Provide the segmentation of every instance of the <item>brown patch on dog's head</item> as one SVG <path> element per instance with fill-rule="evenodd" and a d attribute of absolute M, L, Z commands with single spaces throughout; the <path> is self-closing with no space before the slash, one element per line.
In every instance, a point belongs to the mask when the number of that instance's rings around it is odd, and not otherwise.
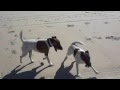
<path fill-rule="evenodd" d="M 81 55 L 80 53 L 81 58 L 85 63 L 86 65 L 85 66 L 87 67 L 91 67 L 91 63 L 90 58 L 89 51 L 84 51 L 86 52 L 81 52 Z"/>
<path fill-rule="evenodd" d="M 51 42 L 56 52 L 58 51 L 56 50 L 63 50 L 63 46 L 62 48 L 60 41 L 56 38 L 58 37 L 54 36 L 51 38 Z"/>

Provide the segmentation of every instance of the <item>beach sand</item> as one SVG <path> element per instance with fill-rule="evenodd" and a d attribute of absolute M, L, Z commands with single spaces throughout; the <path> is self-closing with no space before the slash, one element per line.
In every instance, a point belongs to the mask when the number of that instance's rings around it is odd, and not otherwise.
<path fill-rule="evenodd" d="M 52 79 L 57 78 L 66 79 L 74 79 L 76 74 L 76 68 L 75 64 L 71 65 L 71 64 L 74 60 L 74 57 L 72 55 L 65 61 L 64 66 L 62 63 L 65 57 L 68 48 L 71 43 L 75 41 L 81 41 L 83 42 L 87 45 L 85 46 L 80 45 L 80 47 L 86 50 L 89 50 L 91 58 L 91 61 L 93 65 L 99 72 L 100 73 L 96 75 L 90 68 L 86 68 L 84 65 L 80 65 L 80 70 L 83 79 L 88 79 L 92 77 L 96 77 L 98 79 L 120 79 L 120 56 L 119 58 L 120 50 L 120 12 L 116 11 L 60 11 L 48 11 L 50 12 L 44 11 L 35 11 L 31 12 L 25 11 L 1 11 L 0 14 L 0 69 L 0 78 L 29 79 L 29 78 L 34 79 Z M 19 36 L 21 29 L 23 32 L 23 37 L 26 39 L 43 38 L 48 38 L 54 36 L 58 36 L 56 37 L 60 40 L 62 47 L 63 45 L 63 50 L 61 51 L 55 52 L 53 46 L 50 50 L 49 56 L 54 65 L 55 66 L 49 67 L 48 68 L 48 64 L 47 60 L 43 60 L 44 55 L 42 53 L 34 52 L 33 50 L 33 54 L 32 58 L 34 59 L 34 63 L 30 64 L 29 65 L 30 61 L 28 55 L 27 56 L 23 58 L 23 62 L 24 63 L 20 64 L 20 55 L 22 54 L 21 49 L 22 43 Z M 41 63 L 41 62 L 45 64 L 41 66 L 40 67 Z M 68 68 L 71 66 L 73 68 Z"/>

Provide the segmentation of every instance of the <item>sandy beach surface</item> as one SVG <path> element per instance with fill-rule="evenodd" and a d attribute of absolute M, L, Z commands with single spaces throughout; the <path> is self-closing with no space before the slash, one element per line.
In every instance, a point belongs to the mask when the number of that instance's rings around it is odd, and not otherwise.
<path fill-rule="evenodd" d="M 62 63 L 65 57 L 68 48 L 71 43 L 75 41 L 81 41 L 83 42 L 87 45 L 85 46 L 80 45 L 80 47 L 86 50 L 89 50 L 91 58 L 91 61 L 93 65 L 99 72 L 97 75 L 93 72 L 91 68 L 87 68 L 83 65 L 80 65 L 80 72 L 82 76 L 83 79 L 89 79 L 93 78 L 100 79 L 120 79 L 120 24 L 120 12 L 118 11 L 0 11 L 0 78 L 3 79 L 80 79 L 75 77 L 76 73 L 76 68 L 75 63 L 71 63 L 75 60 L 74 59 L 72 55 L 63 63 Z M 45 39 L 53 36 L 57 36 L 57 37 L 60 41 L 63 47 L 62 51 L 55 52 L 54 47 L 50 48 L 50 51 L 49 56 L 54 65 L 55 66 L 49 67 L 48 64 L 47 60 L 43 60 L 44 55 L 41 53 L 35 52 L 33 51 L 32 59 L 33 58 L 34 59 L 34 63 L 30 64 L 29 56 L 27 54 L 27 56 L 23 58 L 23 62 L 24 63 L 20 64 L 20 55 L 22 54 L 21 49 L 22 43 L 20 39 L 20 33 L 21 29 L 23 32 L 23 38 L 26 39 L 32 39 L 36 38 L 36 39 L 40 38 Z M 41 66 L 41 63 L 45 65 Z"/>

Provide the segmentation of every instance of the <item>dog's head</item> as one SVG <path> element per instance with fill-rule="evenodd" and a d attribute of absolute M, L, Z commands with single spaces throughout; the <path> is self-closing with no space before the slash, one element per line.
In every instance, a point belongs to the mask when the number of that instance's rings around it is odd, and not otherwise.
<path fill-rule="evenodd" d="M 91 67 L 91 63 L 90 58 L 89 51 L 84 51 L 86 52 L 81 52 L 81 59 L 84 61 L 86 65 L 84 66 L 88 67 Z"/>
<path fill-rule="evenodd" d="M 63 50 L 63 48 L 60 42 L 57 38 L 58 37 L 54 36 L 51 38 L 51 42 L 56 52 L 58 51 L 56 50 Z"/>

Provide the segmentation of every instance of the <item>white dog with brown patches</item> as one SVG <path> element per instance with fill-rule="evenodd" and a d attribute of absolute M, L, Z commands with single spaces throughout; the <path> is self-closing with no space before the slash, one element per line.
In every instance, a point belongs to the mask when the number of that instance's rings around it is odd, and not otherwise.
<path fill-rule="evenodd" d="M 77 46 L 76 44 L 85 45 L 84 43 L 80 41 L 81 42 L 74 42 L 69 46 L 66 57 L 64 58 L 67 59 L 69 55 L 73 54 L 74 57 L 76 61 L 76 66 L 77 76 L 81 76 L 79 70 L 79 64 L 87 64 L 84 66 L 88 67 L 91 67 L 96 74 L 98 74 L 98 71 L 95 70 L 91 63 L 90 58 L 89 51 L 88 50 L 86 51 Z"/>
<path fill-rule="evenodd" d="M 44 53 L 45 57 L 45 58 L 42 59 L 47 59 L 48 63 L 52 66 L 53 65 L 49 58 L 48 53 L 49 55 L 49 50 L 51 47 L 55 47 L 54 48 L 57 53 L 57 50 L 63 50 L 63 49 L 60 42 L 56 36 L 50 37 L 52 38 L 42 39 L 30 39 L 24 40 L 22 36 L 22 30 L 20 33 L 20 38 L 23 44 L 21 50 L 22 48 L 22 55 L 20 57 L 20 61 L 22 64 L 22 58 L 25 57 L 29 52 L 29 57 L 32 63 L 33 61 L 32 57 L 31 59 L 32 54 L 32 50 L 42 53 Z"/>

